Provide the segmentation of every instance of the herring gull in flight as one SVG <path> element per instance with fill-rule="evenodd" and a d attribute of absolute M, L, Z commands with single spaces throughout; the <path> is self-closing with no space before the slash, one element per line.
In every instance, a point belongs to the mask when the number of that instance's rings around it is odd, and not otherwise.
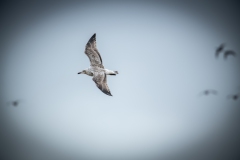
<path fill-rule="evenodd" d="M 89 76 L 93 76 L 92 80 L 93 80 L 98 88 L 104 93 L 110 96 L 112 96 L 112 95 L 107 84 L 107 75 L 114 75 L 118 74 L 118 71 L 114 71 L 106 69 L 105 69 L 103 65 L 101 56 L 97 49 L 96 44 L 96 34 L 94 34 L 89 40 L 85 48 L 85 53 L 88 57 L 90 61 L 90 67 L 80 72 L 77 73 L 80 74 L 85 74 Z"/>

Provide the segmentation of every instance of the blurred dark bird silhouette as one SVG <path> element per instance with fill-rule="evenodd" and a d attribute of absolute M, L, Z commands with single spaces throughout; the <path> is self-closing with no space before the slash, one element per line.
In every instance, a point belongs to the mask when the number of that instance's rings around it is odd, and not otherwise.
<path fill-rule="evenodd" d="M 225 51 L 224 55 L 224 59 L 228 59 L 226 58 L 231 55 L 235 57 L 236 56 L 236 52 L 235 52 L 231 50 L 226 50 L 228 51 Z"/>
<path fill-rule="evenodd" d="M 215 56 L 217 59 L 220 53 L 221 52 L 222 52 L 225 46 L 225 44 L 222 44 L 216 49 Z"/>
<path fill-rule="evenodd" d="M 10 105 L 15 107 L 19 106 L 20 100 L 16 100 L 8 102 L 8 107 Z"/>
<path fill-rule="evenodd" d="M 211 94 L 216 95 L 217 95 L 218 92 L 215 90 L 205 90 L 199 94 L 202 95 L 203 97 L 203 95 L 207 96 Z"/>
<path fill-rule="evenodd" d="M 239 94 L 235 94 L 233 95 L 228 95 L 227 97 L 228 99 L 237 100 L 239 98 Z"/>

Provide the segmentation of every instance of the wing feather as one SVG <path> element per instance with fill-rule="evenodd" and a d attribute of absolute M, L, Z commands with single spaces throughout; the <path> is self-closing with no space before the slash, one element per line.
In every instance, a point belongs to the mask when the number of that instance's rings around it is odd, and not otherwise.
<path fill-rule="evenodd" d="M 96 84 L 97 87 L 104 93 L 110 96 L 112 96 L 108 86 L 107 83 L 107 77 L 105 73 L 104 72 L 104 71 L 100 72 L 95 72 L 93 76 L 93 80 Z"/>
<path fill-rule="evenodd" d="M 96 44 L 96 34 L 94 33 L 95 34 L 91 37 L 86 45 L 85 49 L 85 53 L 89 58 L 91 65 L 92 66 L 96 66 L 101 68 L 105 68 L 104 67 L 102 63 L 102 59 L 100 54 L 97 49 Z"/>

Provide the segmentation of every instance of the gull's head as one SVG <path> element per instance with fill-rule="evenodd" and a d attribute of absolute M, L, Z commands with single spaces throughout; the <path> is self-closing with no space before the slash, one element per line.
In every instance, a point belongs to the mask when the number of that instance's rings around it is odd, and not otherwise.
<path fill-rule="evenodd" d="M 78 72 L 78 74 L 86 74 L 86 70 L 82 70 L 84 71 Z"/>

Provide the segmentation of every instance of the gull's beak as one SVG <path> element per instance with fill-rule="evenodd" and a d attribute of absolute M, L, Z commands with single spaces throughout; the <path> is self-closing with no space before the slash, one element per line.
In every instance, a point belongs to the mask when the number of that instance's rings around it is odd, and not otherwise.
<path fill-rule="evenodd" d="M 78 74 L 81 74 L 83 72 L 78 72 Z"/>

